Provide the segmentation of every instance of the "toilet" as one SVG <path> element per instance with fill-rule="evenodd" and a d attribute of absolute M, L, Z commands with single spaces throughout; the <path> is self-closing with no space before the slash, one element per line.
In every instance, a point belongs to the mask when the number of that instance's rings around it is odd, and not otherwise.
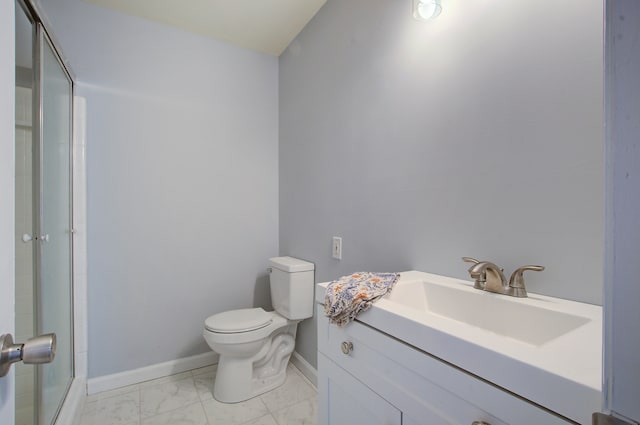
<path fill-rule="evenodd" d="M 312 317 L 314 294 L 314 264 L 309 262 L 291 257 L 275 257 L 270 259 L 270 288 L 272 303 L 275 311 L 266 311 L 261 308 L 253 308 L 232 310 L 216 314 L 207 318 L 204 325 L 203 336 L 212 350 L 219 354 L 219 359 L 213 393 L 215 399 L 221 402 L 236 403 L 250 399 L 273 389 L 283 384 L 286 378 L 287 364 L 294 349 L 297 326 L 300 321 Z"/>

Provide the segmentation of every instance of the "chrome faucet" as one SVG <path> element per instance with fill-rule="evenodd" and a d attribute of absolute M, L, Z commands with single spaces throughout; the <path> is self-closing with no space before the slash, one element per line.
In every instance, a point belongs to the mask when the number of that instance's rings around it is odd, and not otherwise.
<path fill-rule="evenodd" d="M 475 281 L 474 288 L 492 292 L 503 293 L 508 290 L 509 285 L 500 267 L 491 262 L 485 261 L 481 261 L 468 257 L 463 257 L 463 261 L 474 263 L 474 264 L 468 271 L 470 275 Z"/>
<path fill-rule="evenodd" d="M 480 261 L 470 257 L 462 257 L 462 261 L 473 263 L 475 264 L 467 270 L 474 281 L 474 288 L 491 292 L 517 297 L 527 297 L 527 293 L 525 287 L 523 273 L 528 270 L 535 271 L 542 271 L 546 268 L 542 266 L 531 265 L 523 266 L 514 271 L 507 283 L 507 281 L 502 269 L 494 263 L 486 261 Z"/>

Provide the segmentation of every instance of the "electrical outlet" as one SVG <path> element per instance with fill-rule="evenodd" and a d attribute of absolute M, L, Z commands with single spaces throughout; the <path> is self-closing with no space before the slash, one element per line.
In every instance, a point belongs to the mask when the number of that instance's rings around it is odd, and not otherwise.
<path fill-rule="evenodd" d="M 336 259 L 341 260 L 342 258 L 342 238 L 340 237 L 335 237 L 335 235 L 332 239 L 332 257 Z"/>

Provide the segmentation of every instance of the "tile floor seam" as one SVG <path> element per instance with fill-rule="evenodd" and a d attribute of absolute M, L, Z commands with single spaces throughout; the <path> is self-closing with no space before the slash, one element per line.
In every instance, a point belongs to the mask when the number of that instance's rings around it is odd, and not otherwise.
<path fill-rule="evenodd" d="M 160 416 L 166 415 L 170 415 L 170 414 L 179 410 L 188 408 L 197 404 L 199 404 L 203 411 L 204 413 L 204 406 L 203 406 L 201 401 L 197 400 L 178 407 L 177 408 L 150 416 L 144 417 L 141 414 L 140 419 L 140 423 L 142 423 L 142 421 L 146 421 L 151 420 Z M 207 424 L 208 422 L 208 417 L 207 419 Z M 205 416 L 206 418 L 206 413 Z"/>

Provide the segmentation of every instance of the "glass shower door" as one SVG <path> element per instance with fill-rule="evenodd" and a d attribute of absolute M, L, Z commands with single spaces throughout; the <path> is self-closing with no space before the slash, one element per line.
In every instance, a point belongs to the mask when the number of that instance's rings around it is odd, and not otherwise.
<path fill-rule="evenodd" d="M 72 86 L 71 79 L 62 65 L 56 52 L 41 26 L 38 25 L 38 38 L 40 59 L 39 92 L 41 108 L 39 120 L 39 147 L 36 157 L 39 173 L 35 200 L 38 205 L 37 242 L 36 257 L 39 264 L 37 271 L 37 334 L 57 333 L 57 350 L 55 359 L 51 364 L 39 365 L 37 370 L 38 406 L 39 425 L 50 425 L 57 415 L 73 378 L 72 267 L 72 203 L 71 194 Z"/>

